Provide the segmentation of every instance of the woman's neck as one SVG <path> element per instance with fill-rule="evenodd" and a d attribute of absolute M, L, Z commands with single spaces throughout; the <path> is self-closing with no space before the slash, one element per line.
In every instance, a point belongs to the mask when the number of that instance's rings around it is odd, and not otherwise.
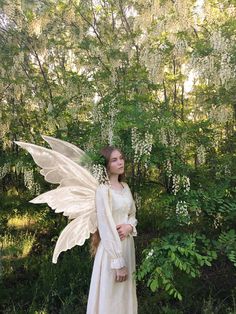
<path fill-rule="evenodd" d="M 124 187 L 122 183 L 118 181 L 119 176 L 117 175 L 112 176 L 110 178 L 110 182 L 111 188 L 119 191 L 123 190 Z"/>
<path fill-rule="evenodd" d="M 119 179 L 118 181 L 119 175 L 113 174 L 109 176 L 109 178 L 111 185 L 117 186 L 118 184 L 119 186 Z"/>

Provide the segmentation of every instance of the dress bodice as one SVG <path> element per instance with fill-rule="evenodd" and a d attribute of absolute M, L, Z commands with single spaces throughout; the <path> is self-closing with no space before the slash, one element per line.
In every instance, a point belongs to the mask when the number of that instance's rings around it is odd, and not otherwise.
<path fill-rule="evenodd" d="M 129 214 L 132 206 L 133 199 L 127 184 L 123 184 L 124 186 L 123 190 L 119 191 L 111 188 L 112 208 L 112 214 L 114 221 L 116 224 L 127 223 Z"/>

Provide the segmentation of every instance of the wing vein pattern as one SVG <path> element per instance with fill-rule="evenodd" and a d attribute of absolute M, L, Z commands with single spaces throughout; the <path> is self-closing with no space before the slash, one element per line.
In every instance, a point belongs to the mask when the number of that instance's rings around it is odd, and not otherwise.
<path fill-rule="evenodd" d="M 97 229 L 97 219 L 95 203 L 95 196 L 96 190 L 99 184 L 90 171 L 81 165 L 81 160 L 86 154 L 84 151 L 72 144 L 49 136 L 42 136 L 49 144 L 51 149 L 46 148 L 41 146 L 25 142 L 15 141 L 15 143 L 28 151 L 37 165 L 41 168 L 40 172 L 44 177 L 47 182 L 60 185 L 58 187 L 42 194 L 41 194 L 29 202 L 36 204 L 46 203 L 57 213 L 62 213 L 70 219 L 73 219 L 62 231 L 57 241 L 54 251 L 52 262 L 56 263 L 60 253 L 69 249 L 77 245 L 83 245 L 85 240 L 89 238 L 91 233 L 94 233 Z"/>

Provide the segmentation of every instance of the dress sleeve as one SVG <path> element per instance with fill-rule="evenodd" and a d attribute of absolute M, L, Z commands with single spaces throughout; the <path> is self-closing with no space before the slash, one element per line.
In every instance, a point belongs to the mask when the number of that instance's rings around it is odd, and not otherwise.
<path fill-rule="evenodd" d="M 96 191 L 96 208 L 97 212 L 98 228 L 101 239 L 102 244 L 107 252 L 111 259 L 111 269 L 119 269 L 127 265 L 126 264 L 122 254 L 121 240 L 120 239 L 112 216 L 109 199 L 109 191 L 108 187 L 104 186 L 99 186 Z"/>
<path fill-rule="evenodd" d="M 128 234 L 131 236 L 137 236 L 137 231 L 136 227 L 138 222 L 136 218 L 136 208 L 134 200 L 130 189 L 128 185 L 127 183 L 127 186 L 130 194 L 130 196 L 132 200 L 132 202 L 129 214 L 128 215 L 128 219 L 127 224 L 130 224 L 133 228 L 131 232 Z"/>
<path fill-rule="evenodd" d="M 130 233 L 130 235 L 135 236 L 137 236 L 137 230 L 136 228 L 137 224 L 137 220 L 135 216 L 136 214 L 136 208 L 134 200 L 132 200 L 132 203 L 130 211 L 128 216 L 128 220 L 127 224 L 130 224 L 133 228 L 133 229 Z"/>

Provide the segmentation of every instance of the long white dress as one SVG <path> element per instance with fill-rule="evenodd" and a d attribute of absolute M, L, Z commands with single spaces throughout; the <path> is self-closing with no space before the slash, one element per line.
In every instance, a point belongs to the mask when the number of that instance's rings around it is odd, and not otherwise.
<path fill-rule="evenodd" d="M 96 191 L 96 206 L 98 223 L 98 227 L 101 239 L 95 256 L 90 286 L 87 308 L 87 314 L 137 314 L 137 308 L 136 285 L 135 279 L 133 275 L 136 267 L 134 241 L 133 236 L 137 235 L 136 227 L 137 221 L 135 217 L 136 209 L 134 201 L 129 187 L 127 183 L 121 182 L 123 186 L 123 190 L 119 191 L 109 188 L 105 185 L 100 185 Z M 133 230 L 122 242 L 116 229 L 116 224 L 127 224 L 133 225 Z M 121 282 L 116 282 L 115 279 L 116 270 L 124 266 L 128 267 L 128 280 Z"/>

